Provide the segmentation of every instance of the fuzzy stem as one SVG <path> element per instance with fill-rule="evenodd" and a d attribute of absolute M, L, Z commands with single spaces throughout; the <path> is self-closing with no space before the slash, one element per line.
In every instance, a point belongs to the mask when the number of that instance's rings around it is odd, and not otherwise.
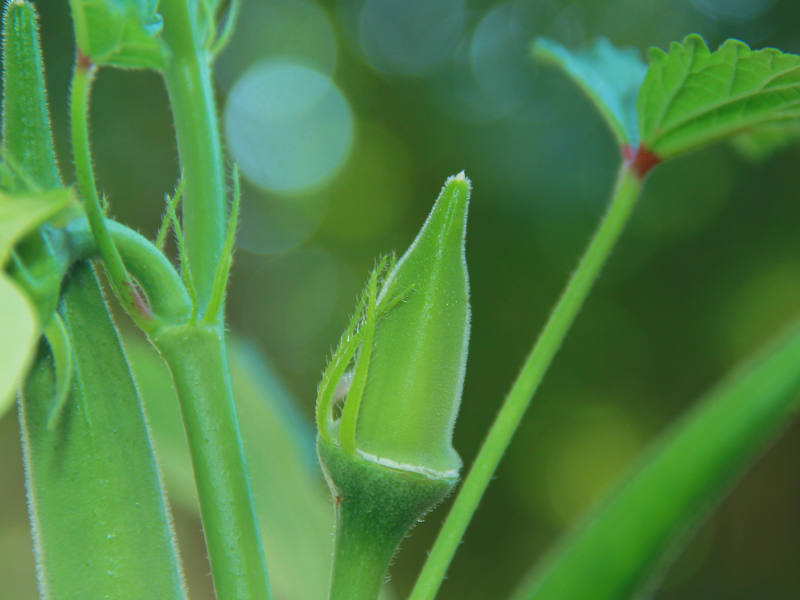
<path fill-rule="evenodd" d="M 587 248 L 508 394 L 455 500 L 410 596 L 410 600 L 432 600 L 437 593 L 446 571 L 483 494 L 531 400 L 599 273 L 627 222 L 642 186 L 642 181 L 625 161 L 620 169 L 609 207 Z"/>
<path fill-rule="evenodd" d="M 369 522 L 365 522 L 364 517 L 358 510 L 352 510 L 347 503 L 336 508 L 336 528 L 335 545 L 330 594 L 330 600 L 374 600 L 378 597 L 395 550 L 402 538 L 402 533 L 395 537 L 386 536 L 374 531 Z"/>
<path fill-rule="evenodd" d="M 187 0 L 163 0 L 158 6 L 164 20 L 163 38 L 171 52 L 163 73 L 173 114 L 183 179 L 182 218 L 186 276 L 190 273 L 194 299 L 193 323 L 151 337 L 163 354 L 171 370 L 180 402 L 184 425 L 191 453 L 210 563 L 217 597 L 228 600 L 263 600 L 271 597 L 266 568 L 241 441 L 226 355 L 224 331 L 224 311 L 218 310 L 211 322 L 204 318 L 212 297 L 219 262 L 229 258 L 223 256 L 226 234 L 226 215 L 223 159 L 210 68 L 211 58 L 197 20 L 200 9 L 198 3 Z"/>
<path fill-rule="evenodd" d="M 394 552 L 411 527 L 446 496 L 456 481 L 451 478 L 432 478 L 419 473 L 386 467 L 350 453 L 320 437 L 317 444 L 319 458 L 336 503 L 336 534 L 334 558 L 331 577 L 330 600 L 375 600 L 378 596 L 385 579 Z"/>
<path fill-rule="evenodd" d="M 163 330 L 151 338 L 164 357 L 171 371 L 180 404 L 183 421 L 191 454 L 210 564 L 217 598 L 237 600 L 265 600 L 271 597 L 264 558 L 246 466 L 232 390 L 223 333 L 219 327 L 190 324 Z"/>
<path fill-rule="evenodd" d="M 77 182 L 83 206 L 99 253 L 102 258 L 112 286 L 123 307 L 143 331 L 152 331 L 153 321 L 149 308 L 137 291 L 135 284 L 127 270 L 107 228 L 95 182 L 91 158 L 88 128 L 89 110 L 89 101 L 96 68 L 86 57 L 78 54 L 73 72 L 70 109 L 71 135 Z"/>
<path fill-rule="evenodd" d="M 223 161 L 211 75 L 209 51 L 204 47 L 195 18 L 195 9 L 188 0 L 164 0 L 159 7 L 164 19 L 164 38 L 173 53 L 163 73 L 173 113 L 182 172 L 185 183 L 183 198 L 182 222 L 188 260 L 196 287 L 199 314 L 203 315 L 211 297 L 216 270 L 222 254 L 226 231 L 225 196 Z"/>

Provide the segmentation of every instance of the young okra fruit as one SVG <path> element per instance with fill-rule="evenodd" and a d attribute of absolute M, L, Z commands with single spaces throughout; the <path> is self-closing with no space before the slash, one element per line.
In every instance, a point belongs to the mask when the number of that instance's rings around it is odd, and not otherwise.
<path fill-rule="evenodd" d="M 336 545 L 330 598 L 364 599 L 377 597 L 395 548 L 411 527 L 448 494 L 457 481 L 461 460 L 452 446 L 452 434 L 462 392 L 468 344 L 470 314 L 464 244 L 470 185 L 463 172 L 448 179 L 420 233 L 400 260 L 382 259 L 374 269 L 353 316 L 319 383 L 317 403 L 318 453 L 336 505 Z"/>

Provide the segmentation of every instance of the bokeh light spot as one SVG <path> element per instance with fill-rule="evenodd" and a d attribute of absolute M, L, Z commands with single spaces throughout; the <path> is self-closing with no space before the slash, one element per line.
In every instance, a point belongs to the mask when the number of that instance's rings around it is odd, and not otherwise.
<path fill-rule="evenodd" d="M 530 59 L 528 50 L 531 34 L 527 33 L 514 13 L 514 7 L 509 4 L 501 4 L 486 14 L 475 29 L 470 46 L 470 57 L 475 79 L 482 91 L 494 106 L 497 116 L 515 109 L 532 95 L 535 70 L 535 63 Z"/>
<path fill-rule="evenodd" d="M 241 218 L 237 236 L 237 245 L 250 252 L 263 255 L 280 254 L 290 251 L 310 238 L 322 221 L 326 212 L 329 196 L 324 192 L 313 192 L 309 194 L 289 196 L 271 193 L 249 184 L 245 180 L 242 187 Z"/>
<path fill-rule="evenodd" d="M 583 415 L 579 415 L 570 431 L 565 432 L 560 446 L 551 450 L 550 464 L 545 485 L 551 511 L 554 517 L 565 524 L 572 522 L 591 505 L 633 459 L 641 449 L 642 443 L 640 432 L 622 411 L 611 405 L 598 405 L 585 408 Z"/>
<path fill-rule="evenodd" d="M 232 88 L 225 110 L 224 120 L 228 144 L 245 177 L 260 187 L 277 192 L 296 193 L 320 186 L 340 168 L 349 153 L 353 136 L 353 120 L 350 108 L 342 93 L 326 75 L 303 65 L 282 60 L 259 63 L 246 72 Z"/>
<path fill-rule="evenodd" d="M 261 261 L 261 268 L 254 272 L 245 286 L 245 292 L 234 299 L 238 313 L 247 315 L 247 327 L 266 341 L 266 347 L 281 368 L 289 372 L 305 374 L 305 379 L 315 380 L 341 324 L 333 318 L 341 310 L 340 303 L 351 304 L 350 290 L 358 285 L 352 281 L 352 274 L 342 262 L 324 249 L 312 245 L 289 253 L 276 260 Z"/>
<path fill-rule="evenodd" d="M 360 21 L 360 39 L 363 50 L 369 63 L 379 71 L 409 75 L 424 75 L 436 70 L 451 58 L 460 40 L 466 24 L 466 11 L 463 0 L 428 0 L 424 2 L 412 3 L 405 0 L 367 0 L 362 9 Z"/>
<path fill-rule="evenodd" d="M 236 27 L 236 31 L 229 44 L 216 61 L 214 71 L 217 81 L 228 90 L 252 64 L 266 60 L 281 58 L 305 65 L 327 74 L 332 74 L 337 58 L 337 45 L 336 34 L 330 19 L 320 6 L 308 0 L 262 0 L 243 2 Z"/>
<path fill-rule="evenodd" d="M 358 124 L 356 140 L 357 151 L 328 189 L 331 199 L 331 208 L 322 227 L 331 237 L 349 240 L 356 239 L 383 238 L 397 229 L 407 215 L 406 210 L 413 193 L 412 181 L 413 177 L 412 161 L 402 141 L 383 127 L 373 122 L 365 121 Z"/>
<path fill-rule="evenodd" d="M 736 23 L 746 22 L 759 16 L 764 12 L 773 4 L 774 0 L 691 0 L 692 5 L 699 11 L 709 16 L 723 20 Z"/>

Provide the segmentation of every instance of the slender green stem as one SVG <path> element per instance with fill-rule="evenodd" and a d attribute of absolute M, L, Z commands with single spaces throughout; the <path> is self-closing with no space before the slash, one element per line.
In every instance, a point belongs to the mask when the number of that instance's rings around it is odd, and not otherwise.
<path fill-rule="evenodd" d="M 164 357 L 171 371 L 178 395 L 185 429 L 192 459 L 206 542 L 217 598 L 236 600 L 265 600 L 271 597 L 264 558 L 246 466 L 231 385 L 223 332 L 220 327 L 189 324 L 162 330 L 151 338 Z"/>
<path fill-rule="evenodd" d="M 196 288 L 199 314 L 203 316 L 211 297 L 216 269 L 222 254 L 226 231 L 224 166 L 211 76 L 209 51 L 205 48 L 196 19 L 197 7 L 188 0 L 165 0 L 158 5 L 164 19 L 164 39 L 171 50 L 171 56 L 163 72 L 173 114 L 184 184 L 182 220 L 187 255 Z"/>
<path fill-rule="evenodd" d="M 621 167 L 609 207 L 578 265 L 523 366 L 503 404 L 456 498 L 411 594 L 411 600 L 429 600 L 434 598 L 445 575 L 446 571 L 483 494 L 532 398 L 573 321 L 624 227 L 634 206 L 643 184 L 625 162 Z"/>
<path fill-rule="evenodd" d="M 85 212 L 99 253 L 102 258 L 112 286 L 122 305 L 138 325 L 145 331 L 152 329 L 152 315 L 149 308 L 139 294 L 107 229 L 103 212 L 95 183 L 90 150 L 88 127 L 90 93 L 96 69 L 86 58 L 79 54 L 73 71 L 70 112 L 72 146 L 78 187 Z"/>
<path fill-rule="evenodd" d="M 162 327 L 186 322 L 191 312 L 192 304 L 180 277 L 166 257 L 148 240 L 128 227 L 106 218 L 105 228 L 111 237 L 115 247 L 146 294 L 153 317 L 152 332 Z M 70 223 L 63 231 L 70 262 L 95 256 L 98 252 L 96 241 L 86 221 L 81 219 Z"/>

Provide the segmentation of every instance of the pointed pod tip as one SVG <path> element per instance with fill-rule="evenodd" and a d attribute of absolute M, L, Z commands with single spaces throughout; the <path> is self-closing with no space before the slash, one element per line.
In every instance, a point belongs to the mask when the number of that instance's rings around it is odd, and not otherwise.
<path fill-rule="evenodd" d="M 457 174 L 449 177 L 448 178 L 445 183 L 445 187 L 448 187 L 450 184 L 457 183 L 465 184 L 468 190 L 471 190 L 471 181 L 466 175 L 464 169 Z"/>

